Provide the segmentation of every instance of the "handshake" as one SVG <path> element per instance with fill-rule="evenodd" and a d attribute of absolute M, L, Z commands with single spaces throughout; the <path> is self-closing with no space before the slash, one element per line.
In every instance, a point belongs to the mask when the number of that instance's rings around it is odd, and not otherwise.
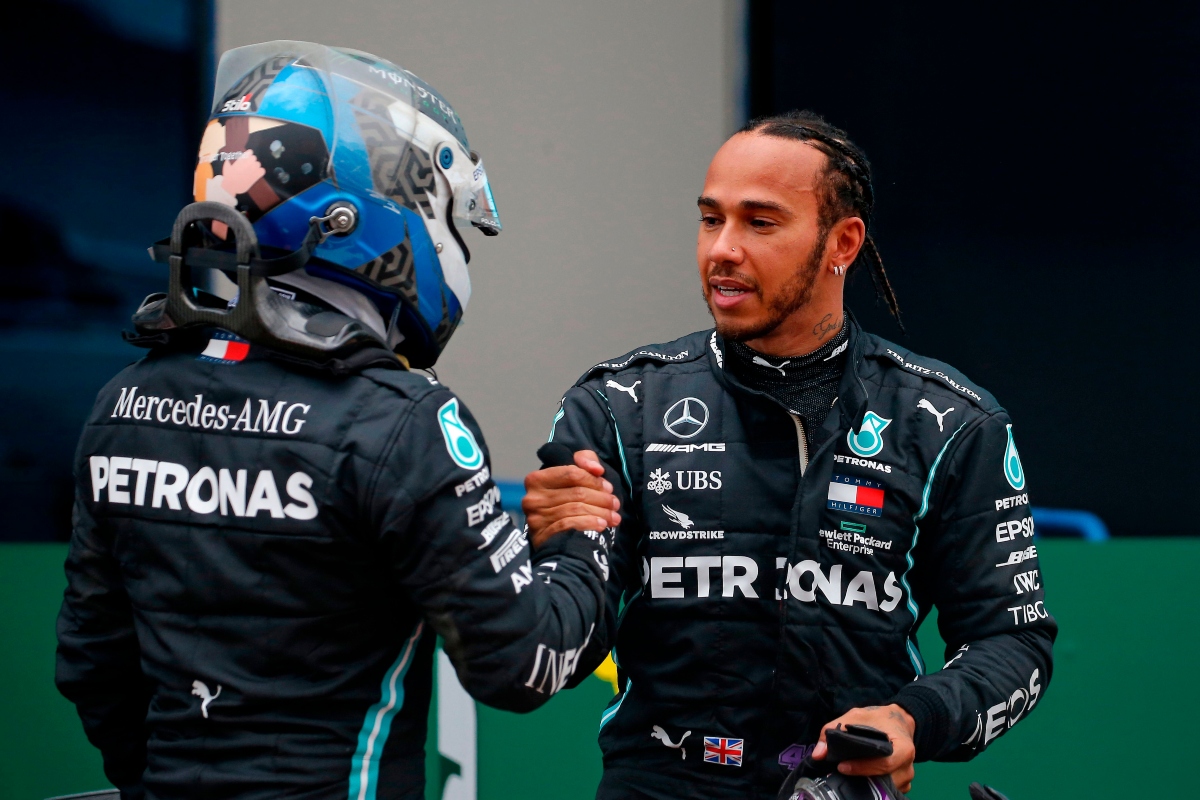
<path fill-rule="evenodd" d="M 521 505 L 527 521 L 531 546 L 536 549 L 556 534 L 569 530 L 605 530 L 620 525 L 620 501 L 614 492 L 614 485 L 605 475 L 606 471 L 595 452 L 586 449 L 573 453 L 564 445 L 550 441 L 537 451 L 544 468 L 528 474 L 525 479 L 526 493 Z"/>

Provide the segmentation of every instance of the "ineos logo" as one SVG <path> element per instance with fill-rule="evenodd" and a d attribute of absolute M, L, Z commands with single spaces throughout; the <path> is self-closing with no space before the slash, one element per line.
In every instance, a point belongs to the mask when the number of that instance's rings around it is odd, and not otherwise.
<path fill-rule="evenodd" d="M 702 431 L 707 424 L 709 417 L 709 411 L 707 405 L 702 401 L 693 397 L 688 397 L 678 401 L 667 410 L 663 418 L 663 423 L 666 430 L 676 437 L 685 439 L 694 437 Z"/>

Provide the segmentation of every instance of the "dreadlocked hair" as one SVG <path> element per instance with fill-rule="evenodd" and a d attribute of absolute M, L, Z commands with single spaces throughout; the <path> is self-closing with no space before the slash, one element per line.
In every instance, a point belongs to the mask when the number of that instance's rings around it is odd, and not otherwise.
<path fill-rule="evenodd" d="M 793 110 L 780 114 L 752 119 L 737 133 L 751 133 L 806 142 L 826 155 L 827 160 L 820 176 L 821 189 L 818 193 L 818 223 L 823 236 L 839 220 L 852 216 L 860 216 L 867 228 L 866 238 L 850 270 L 862 262 L 866 264 L 878 294 L 885 302 L 900 328 L 904 330 L 896 297 L 885 270 L 880 253 L 870 232 L 874 199 L 870 165 L 864 152 L 850 140 L 846 133 L 812 111 Z"/>

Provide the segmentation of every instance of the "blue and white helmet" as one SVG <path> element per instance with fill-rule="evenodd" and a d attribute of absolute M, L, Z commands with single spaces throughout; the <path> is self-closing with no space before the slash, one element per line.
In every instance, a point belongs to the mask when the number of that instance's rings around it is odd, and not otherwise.
<path fill-rule="evenodd" d="M 194 179 L 195 201 L 214 201 L 235 207 L 251 221 L 260 245 L 296 251 L 309 233 L 312 217 L 326 218 L 330 235 L 321 242 L 303 269 L 309 276 L 344 285 L 367 297 L 387 323 L 386 342 L 417 367 L 433 365 L 459 323 L 470 296 L 469 252 L 457 229 L 477 228 L 492 236 L 502 228 L 482 160 L 471 150 L 459 116 L 438 92 L 409 71 L 367 53 L 306 42 L 276 41 L 227 50 L 218 66 L 211 117 L 204 132 Z M 215 233 L 224 236 L 224 226 L 214 222 Z"/>

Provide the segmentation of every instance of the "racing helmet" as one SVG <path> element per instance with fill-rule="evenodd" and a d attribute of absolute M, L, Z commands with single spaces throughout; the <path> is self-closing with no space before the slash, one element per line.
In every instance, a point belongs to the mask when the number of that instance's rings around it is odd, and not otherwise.
<path fill-rule="evenodd" d="M 312 277 L 340 284 L 367 297 L 388 324 L 385 345 L 404 355 L 415 368 L 433 365 L 458 325 L 470 297 L 469 251 L 459 231 L 477 228 L 487 235 L 498 235 L 502 226 L 481 158 L 471 150 L 459 116 L 437 91 L 408 70 L 365 52 L 298 41 L 274 41 L 229 50 L 219 59 L 211 114 L 202 137 L 193 183 L 195 201 L 209 208 L 214 203 L 230 207 L 251 223 L 257 244 L 280 251 L 306 251 L 300 270 Z M 232 235 L 230 225 L 214 217 L 209 232 L 220 240 Z"/>

